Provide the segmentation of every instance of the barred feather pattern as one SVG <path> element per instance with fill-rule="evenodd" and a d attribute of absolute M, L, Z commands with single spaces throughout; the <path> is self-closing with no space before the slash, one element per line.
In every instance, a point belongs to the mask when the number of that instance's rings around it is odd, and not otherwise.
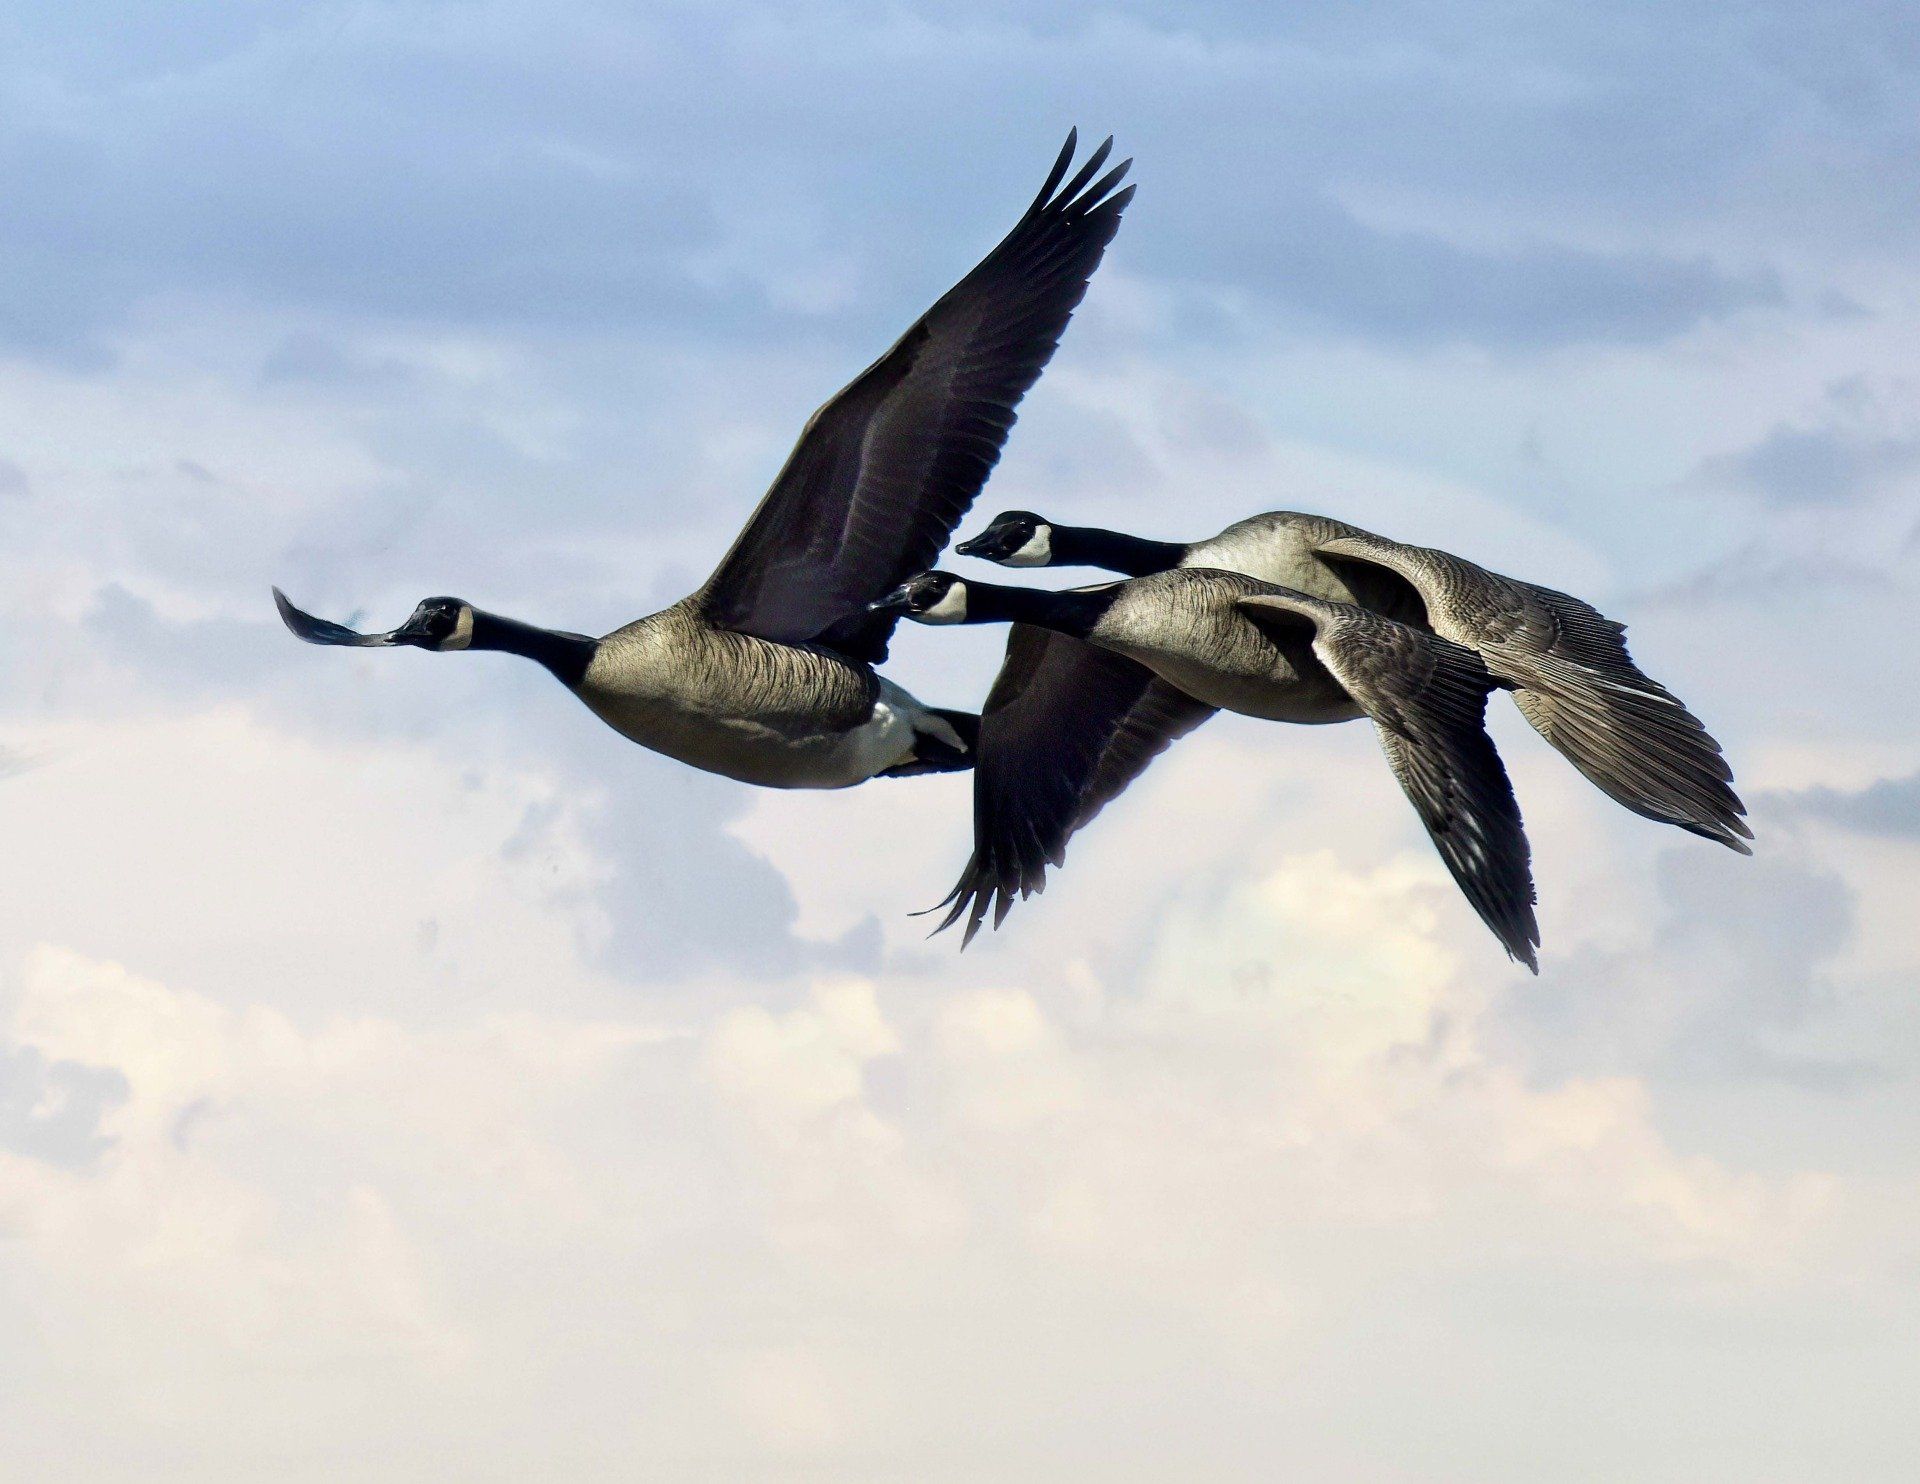
<path fill-rule="evenodd" d="M 1422 594 L 1434 632 L 1477 652 L 1532 726 L 1594 785 L 1634 813 L 1684 829 L 1746 854 L 1752 834 L 1720 744 L 1670 691 L 1635 665 L 1624 640 L 1625 627 L 1570 594 L 1497 574 L 1451 554 L 1355 532 L 1321 543 L 1323 553 L 1377 562 L 1407 579 Z"/>

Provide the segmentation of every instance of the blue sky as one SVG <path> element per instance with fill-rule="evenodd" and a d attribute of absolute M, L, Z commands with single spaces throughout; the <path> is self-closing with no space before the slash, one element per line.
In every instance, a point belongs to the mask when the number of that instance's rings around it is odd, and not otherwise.
<path fill-rule="evenodd" d="M 1364 1479 L 1905 1480 L 1917 1464 L 1896 1381 L 1913 1369 L 1920 856 L 1913 655 L 1894 629 L 1920 582 L 1919 26 L 1900 5 L 1180 5 L 575 6 L 367 4 L 13 7 L 0 27 L 0 819 L 0 1386 L 20 1407 L 0 1449 L 35 1478 L 338 1477 L 629 1476 L 636 1455 L 683 1479 Z M 1632 625 L 1635 650 L 1727 743 L 1761 839 L 1749 862 L 1614 811 L 1504 713 L 1495 722 L 1534 836 L 1546 945 L 1537 983 L 1504 968 L 1445 880 L 1363 731 L 1218 722 L 1181 745 L 1077 843 L 1070 870 L 964 958 L 905 915 L 941 894 L 966 855 L 966 781 L 944 778 L 818 797 L 756 793 L 635 750 L 511 660 L 304 650 L 276 624 L 268 583 L 325 613 L 389 623 L 436 591 L 566 628 L 604 630 L 684 594 L 716 561 L 810 413 L 999 237 L 1074 124 L 1135 156 L 1139 197 L 968 529 L 1006 506 L 1186 539 L 1263 508 L 1317 509 L 1585 595 Z M 913 632 L 889 672 L 939 704 L 979 697 L 998 659 L 992 631 Z"/>

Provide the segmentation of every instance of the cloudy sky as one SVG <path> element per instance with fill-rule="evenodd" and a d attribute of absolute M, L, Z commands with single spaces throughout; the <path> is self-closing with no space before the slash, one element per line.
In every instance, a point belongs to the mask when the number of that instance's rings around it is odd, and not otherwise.
<path fill-rule="evenodd" d="M 1909 1481 L 1920 1465 L 1910 1411 L 1920 1329 L 1920 783 L 1914 646 L 1897 626 L 1920 598 L 1920 28 L 1898 3 L 1345 5 L 900 3 L 791 7 L 497 3 L 86 4 L 0 15 L 0 1334 L 0 1460 L 25 1479 L 1016 1481 Z M 966 856 L 964 778 L 782 796 L 695 774 L 619 741 L 533 668 L 510 659 L 304 649 L 273 619 L 269 582 L 329 615 L 391 625 L 428 592 L 597 632 L 677 598 L 717 559 L 806 417 L 1006 230 L 1073 123 L 1137 156 L 1138 199 L 972 523 L 1009 505 L 1181 539 L 1275 506 L 1322 511 L 1586 595 L 1632 624 L 1636 651 L 1727 743 L 1761 838 L 1750 862 L 1614 810 L 1502 708 L 1495 721 L 1533 831 L 1546 942 L 1538 981 L 1508 965 L 1450 886 L 1362 727 L 1289 730 L 1226 718 L 1181 745 L 1077 843 L 1071 870 L 965 955 L 906 914 L 939 898 Z M 997 658 L 992 629 L 905 635 L 890 672 L 935 703 L 976 702 Z"/>

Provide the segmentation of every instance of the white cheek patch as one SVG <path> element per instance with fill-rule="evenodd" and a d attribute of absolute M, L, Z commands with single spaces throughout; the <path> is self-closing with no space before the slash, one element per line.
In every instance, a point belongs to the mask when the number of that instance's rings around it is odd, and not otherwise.
<path fill-rule="evenodd" d="M 454 631 L 437 646 L 442 651 L 466 650 L 471 645 L 473 634 L 473 609 L 469 606 L 463 605 L 459 613 Z"/>
<path fill-rule="evenodd" d="M 1042 567 L 1048 565 L 1051 559 L 1051 528 L 1043 524 L 1037 527 L 1033 535 L 1020 547 L 1002 560 L 1002 565 L 1010 567 Z"/>
<path fill-rule="evenodd" d="M 955 582 L 934 606 L 913 615 L 919 622 L 936 625 L 957 624 L 965 621 L 967 610 L 966 591 L 963 585 Z"/>

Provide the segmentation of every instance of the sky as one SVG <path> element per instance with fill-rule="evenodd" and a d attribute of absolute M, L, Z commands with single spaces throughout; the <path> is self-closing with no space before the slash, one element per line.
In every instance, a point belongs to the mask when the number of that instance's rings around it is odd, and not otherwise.
<path fill-rule="evenodd" d="M 1869 1484 L 1920 1472 L 1910 1401 L 1920 1365 L 1920 776 L 1914 651 L 1898 627 L 1920 594 L 1920 24 L 1902 3 L 994 4 L 234 3 L 75 3 L 0 12 L 0 953 L 0 1463 L 36 1481 L 634 1479 L 860 1484 L 1100 1480 Z M 689 592 L 720 557 L 810 413 L 992 245 L 1026 205 L 1070 124 L 1135 156 L 1138 198 L 964 534 L 1004 507 L 1183 540 L 1274 507 L 1322 512 L 1584 596 L 1631 625 L 1635 652 L 1726 744 L 1759 837 L 1751 861 L 1618 811 L 1501 707 L 1492 718 L 1533 838 L 1545 945 L 1537 981 L 1506 962 L 1449 883 L 1364 729 L 1218 720 L 1180 744 L 1081 837 L 1048 891 L 966 952 L 920 920 L 966 859 L 964 776 L 783 795 L 696 773 L 625 743 L 523 661 L 302 648 L 277 623 L 267 592 L 384 628 L 433 592 L 566 629 L 603 632 Z M 936 705 L 977 705 L 1002 638 L 986 628 L 903 632 L 887 673 Z"/>

